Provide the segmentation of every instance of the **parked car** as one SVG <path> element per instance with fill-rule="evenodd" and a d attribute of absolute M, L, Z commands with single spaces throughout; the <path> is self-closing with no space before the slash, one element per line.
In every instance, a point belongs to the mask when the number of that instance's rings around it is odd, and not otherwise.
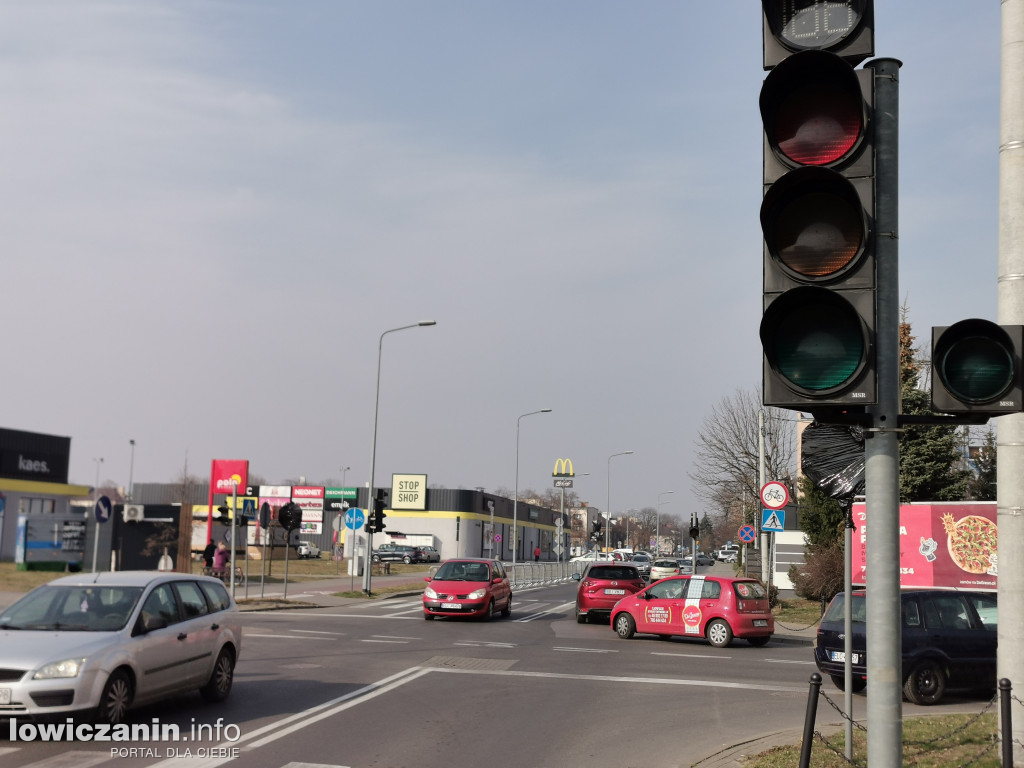
<path fill-rule="evenodd" d="M 498 610 L 505 618 L 511 614 L 512 596 L 510 581 L 502 564 L 499 560 L 476 559 L 449 559 L 444 562 L 433 576 L 425 579 L 428 583 L 423 595 L 424 619 L 430 620 L 438 616 L 462 616 L 477 617 L 487 620 Z"/>
<path fill-rule="evenodd" d="M 680 562 L 674 559 L 664 558 L 659 558 L 652 563 L 650 573 L 650 581 L 656 581 L 680 573 Z"/>
<path fill-rule="evenodd" d="M 592 551 L 585 554 L 571 558 L 570 562 L 577 562 L 610 561 L 615 560 L 612 553 L 608 553 Z"/>
<path fill-rule="evenodd" d="M 716 562 L 714 558 L 709 555 L 705 553 L 698 553 L 697 558 L 697 566 L 713 566 Z"/>
<path fill-rule="evenodd" d="M 616 603 L 625 596 L 636 592 L 643 588 L 645 581 L 635 565 L 627 562 L 597 562 L 587 565 L 582 573 L 573 573 L 572 578 L 580 583 L 577 592 L 575 614 L 578 623 L 586 623 L 591 616 L 609 616 Z"/>
<path fill-rule="evenodd" d="M 242 634 L 238 611 L 223 583 L 216 578 L 166 572 L 123 571 L 82 574 L 60 578 L 32 590 L 0 614 L 0 645 L 3 669 L 4 716 L 27 719 L 69 717 L 111 724 L 123 723 L 128 709 L 196 689 L 209 701 L 220 701 L 228 697 L 241 647 Z"/>
<path fill-rule="evenodd" d="M 308 541 L 301 541 L 297 546 L 297 555 L 300 559 L 309 558 L 321 558 L 321 551 L 317 545 Z"/>
<path fill-rule="evenodd" d="M 681 575 L 654 582 L 645 589 L 619 601 L 612 612 L 612 628 L 622 639 L 630 639 L 636 633 L 704 638 L 714 647 L 727 647 L 735 637 L 745 639 L 753 646 L 764 646 L 774 633 L 774 619 L 769 606 L 767 590 L 760 582 L 751 579 L 702 575 Z"/>
<path fill-rule="evenodd" d="M 735 550 L 725 550 L 719 552 L 718 558 L 720 562 L 727 563 L 733 563 L 737 562 L 739 552 Z"/>
<path fill-rule="evenodd" d="M 916 589 L 901 592 L 902 683 L 904 695 L 911 703 L 929 705 L 939 702 L 947 689 L 996 689 L 997 621 L 997 596 L 992 592 Z M 815 661 L 819 670 L 841 689 L 845 686 L 844 593 L 839 593 L 830 603 L 818 627 L 814 650 Z M 852 691 L 860 691 L 866 686 L 865 633 L 866 599 L 863 590 L 851 594 L 852 638 Z"/>
<path fill-rule="evenodd" d="M 425 563 L 440 562 L 440 554 L 437 549 L 432 546 L 426 545 L 428 546 L 416 546 L 415 562 L 420 563 Z"/>
<path fill-rule="evenodd" d="M 650 579 L 652 561 L 650 556 L 645 553 L 634 553 L 628 562 L 633 565 L 636 566 L 642 576 L 646 579 Z"/>
<path fill-rule="evenodd" d="M 389 543 L 381 545 L 372 554 L 371 558 L 373 562 L 402 562 L 406 564 L 410 564 L 416 561 L 416 549 L 412 546 Z"/>

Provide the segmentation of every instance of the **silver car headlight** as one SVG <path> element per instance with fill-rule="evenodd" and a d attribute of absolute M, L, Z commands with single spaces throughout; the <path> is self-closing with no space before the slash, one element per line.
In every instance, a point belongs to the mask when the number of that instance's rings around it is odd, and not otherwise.
<path fill-rule="evenodd" d="M 475 590 L 468 595 L 468 599 L 478 599 L 483 598 L 486 594 L 486 589 L 482 588 Z"/>
<path fill-rule="evenodd" d="M 78 676 L 84 667 L 86 658 L 73 658 L 47 664 L 41 667 L 34 673 L 33 678 L 38 680 L 43 679 L 73 678 Z"/>
<path fill-rule="evenodd" d="M 432 588 L 428 586 L 425 590 L 425 596 L 430 599 L 436 599 L 438 596 L 436 592 Z"/>

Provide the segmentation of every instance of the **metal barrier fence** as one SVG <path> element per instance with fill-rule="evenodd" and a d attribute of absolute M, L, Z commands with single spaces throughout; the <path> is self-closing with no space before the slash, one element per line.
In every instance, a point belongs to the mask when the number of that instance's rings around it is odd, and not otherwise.
<path fill-rule="evenodd" d="M 514 567 L 510 562 L 503 562 L 513 590 L 542 585 L 566 582 L 571 580 L 573 573 L 581 573 L 587 563 L 571 563 L 567 561 L 546 561 L 544 562 L 530 562 L 516 563 Z M 430 566 L 428 574 L 433 577 L 441 565 L 440 564 Z"/>

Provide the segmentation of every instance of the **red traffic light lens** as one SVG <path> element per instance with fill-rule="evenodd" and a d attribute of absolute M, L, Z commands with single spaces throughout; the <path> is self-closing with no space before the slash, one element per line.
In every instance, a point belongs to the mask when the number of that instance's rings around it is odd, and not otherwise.
<path fill-rule="evenodd" d="M 866 132 L 867 124 L 866 98 L 857 72 L 835 54 L 818 51 L 804 51 L 788 58 L 772 71 L 764 81 L 759 102 L 768 148 L 789 167 L 844 165 L 854 158 Z"/>
<path fill-rule="evenodd" d="M 845 91 L 837 92 L 826 83 L 810 83 L 791 92 L 778 107 L 772 129 L 778 150 L 794 164 L 819 166 L 831 164 L 845 157 L 855 145 L 863 130 L 860 97 Z"/>

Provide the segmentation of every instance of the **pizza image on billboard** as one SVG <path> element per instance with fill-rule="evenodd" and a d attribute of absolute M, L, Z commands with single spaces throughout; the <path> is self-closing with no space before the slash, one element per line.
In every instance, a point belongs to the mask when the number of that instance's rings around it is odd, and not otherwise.
<path fill-rule="evenodd" d="M 977 515 L 968 515 L 956 520 L 949 514 L 943 514 L 942 523 L 947 535 L 947 547 L 953 561 L 960 569 L 973 574 L 991 574 L 996 563 L 997 526 L 994 521 Z"/>

